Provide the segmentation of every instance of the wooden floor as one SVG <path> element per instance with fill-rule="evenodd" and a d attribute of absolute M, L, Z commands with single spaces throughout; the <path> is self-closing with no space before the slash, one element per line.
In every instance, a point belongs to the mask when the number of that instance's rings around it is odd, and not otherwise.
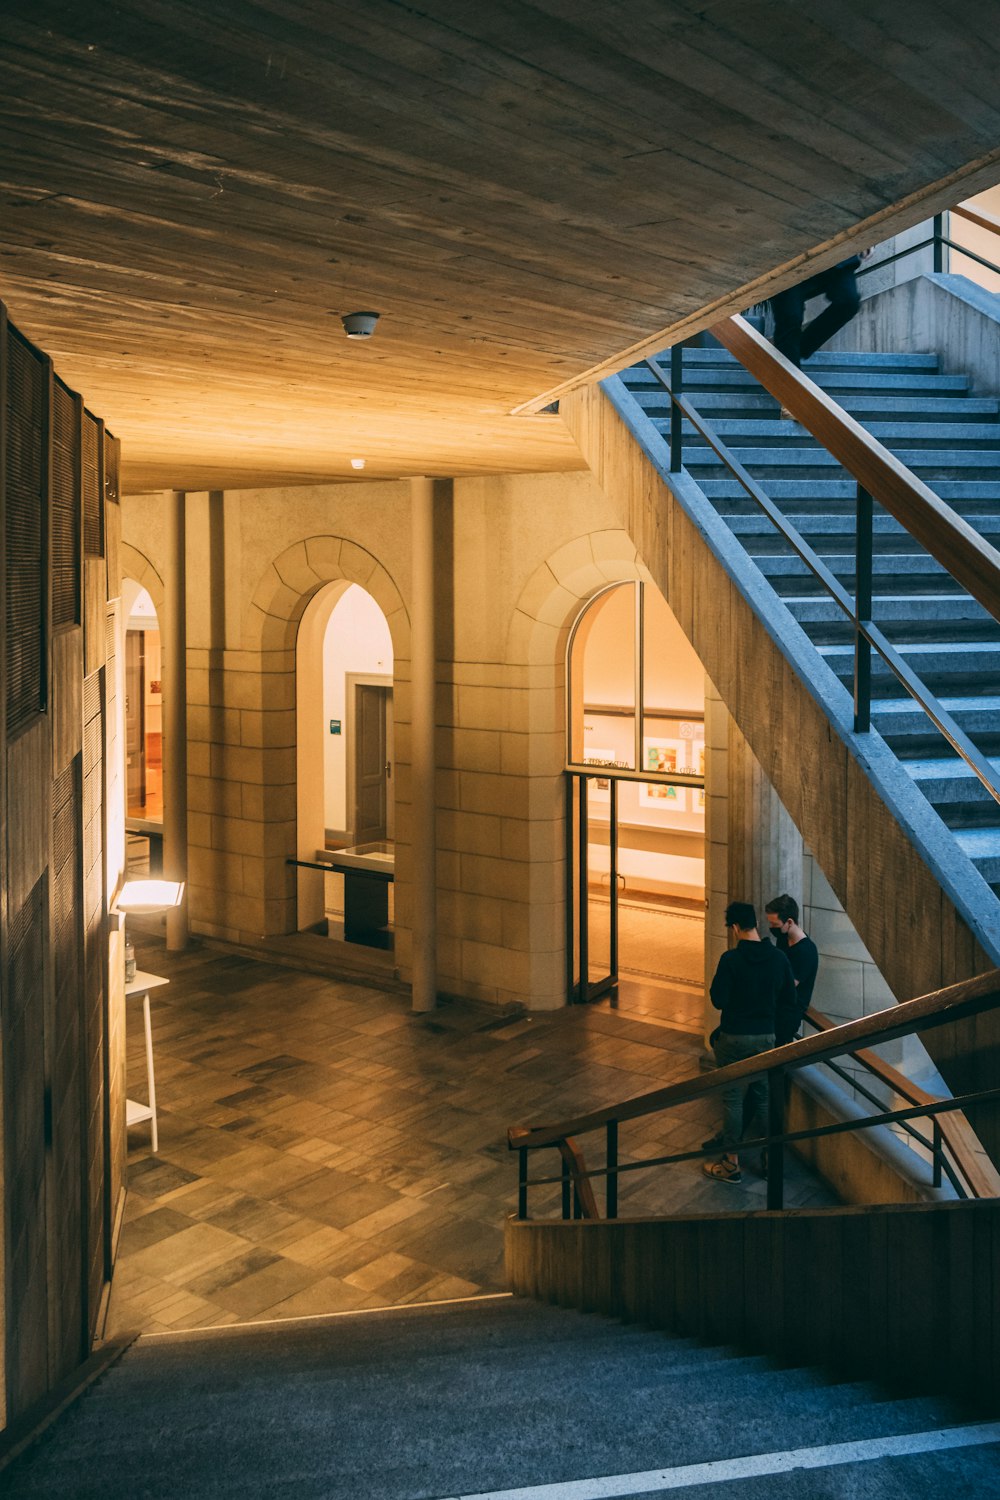
<path fill-rule="evenodd" d="M 148 1125 L 129 1131 L 129 1192 L 107 1331 L 186 1328 L 466 1295 L 503 1289 L 502 1222 L 515 1204 L 516 1166 L 504 1139 L 508 1124 L 557 1119 L 698 1072 L 701 1039 L 669 1024 L 670 995 L 637 985 L 614 1010 L 607 1004 L 509 1020 L 454 1003 L 417 1018 L 403 997 L 200 948 L 168 957 L 160 940 L 137 937 L 139 967 L 171 980 L 153 994 L 153 1027 L 159 1114 L 159 1154 L 150 1154 Z M 742 1187 L 710 1183 L 690 1164 L 622 1179 L 621 1212 L 764 1207 L 764 1183 L 746 1170 Z M 622 1157 L 696 1145 L 717 1126 L 717 1106 L 699 1104 L 668 1119 L 622 1127 Z M 146 1098 L 140 1009 L 129 1013 L 129 1096 Z M 826 1190 L 795 1167 L 789 1200 L 793 1204 L 831 1202 Z"/>

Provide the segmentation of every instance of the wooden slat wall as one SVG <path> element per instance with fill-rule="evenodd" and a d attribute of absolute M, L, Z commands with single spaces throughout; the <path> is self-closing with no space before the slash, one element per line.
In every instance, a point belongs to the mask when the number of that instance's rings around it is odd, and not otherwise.
<path fill-rule="evenodd" d="M 107 645 L 109 584 L 105 551 L 105 451 L 117 461 L 117 447 L 76 396 L 55 379 L 51 363 L 10 326 L 0 305 L 0 525 L 7 544 L 0 573 L 0 698 L 0 746 L 3 840 L 0 846 L 0 1046 L 2 1050 L 3 1372 L 0 1424 L 21 1414 L 86 1357 L 96 1330 L 110 1271 L 110 1208 L 124 1181 L 124 1148 L 110 1148 L 107 888 L 120 877 L 120 864 L 106 867 L 104 663 L 115 647 Z M 84 497 L 91 506 L 89 541 L 95 552 L 84 565 Z M 114 1096 L 124 1122 L 124 1086 Z M 115 1047 L 123 1053 L 120 1007 Z M 85 652 L 94 665 L 85 680 Z"/>
<path fill-rule="evenodd" d="M 660 1220 L 507 1222 L 505 1238 L 507 1276 L 513 1292 L 566 1306 L 642 1322 L 686 1336 L 768 1354 L 793 1363 L 820 1363 L 849 1379 L 879 1379 L 904 1390 L 948 1392 L 989 1410 L 1000 1400 L 1000 1308 L 994 1269 L 1000 1262 L 1000 1202 L 986 1202 L 849 1207 L 780 1214 L 749 1212 Z"/>
<path fill-rule="evenodd" d="M 809 846 L 880 971 L 898 999 L 914 998 L 994 967 L 918 852 L 829 723 L 826 714 L 788 662 L 601 390 L 577 391 L 561 403 L 561 412 L 596 478 L 619 512 L 622 522 L 785 809 Z M 928 1035 L 925 1043 L 953 1090 L 991 1087 L 1000 1045 L 1000 1014 L 994 1013 Z M 978 1109 L 971 1121 L 995 1161 L 1000 1161 L 1000 1111 L 991 1106 Z M 737 866 L 752 874 L 752 859 L 745 849 Z"/>

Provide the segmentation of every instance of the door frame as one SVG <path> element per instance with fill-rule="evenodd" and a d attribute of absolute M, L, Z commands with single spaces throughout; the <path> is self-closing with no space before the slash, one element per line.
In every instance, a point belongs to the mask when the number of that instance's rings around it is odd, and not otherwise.
<path fill-rule="evenodd" d="M 356 688 L 360 686 L 373 686 L 387 689 L 386 753 L 389 764 L 394 768 L 394 750 L 391 713 L 394 680 L 391 674 L 358 673 L 346 672 L 345 677 L 345 799 L 345 819 L 348 823 L 352 845 L 356 840 L 356 737 L 355 728 L 356 706 Z M 390 770 L 386 788 L 386 812 L 387 838 L 391 838 L 394 830 L 394 791 Z M 393 809 L 390 814 L 390 800 L 393 804 Z"/>
<path fill-rule="evenodd" d="M 606 767 L 588 772 L 567 770 L 566 851 L 567 892 L 566 994 L 568 1003 L 590 1003 L 616 991 L 618 983 L 618 789 L 617 778 L 609 777 Z M 590 977 L 589 910 L 589 811 L 588 802 L 589 782 L 600 777 L 609 779 L 609 972 L 592 981 Z"/>

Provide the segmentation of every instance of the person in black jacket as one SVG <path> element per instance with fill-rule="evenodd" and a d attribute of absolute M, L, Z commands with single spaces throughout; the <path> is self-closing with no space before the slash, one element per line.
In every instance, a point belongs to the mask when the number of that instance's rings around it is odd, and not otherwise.
<path fill-rule="evenodd" d="M 795 983 L 787 957 L 759 937 L 755 908 L 748 902 L 731 902 L 726 912 L 726 924 L 735 945 L 721 956 L 709 992 L 713 1003 L 721 1012 L 720 1026 L 711 1038 L 717 1063 L 721 1068 L 774 1047 L 777 1010 L 792 1010 L 795 1002 Z M 718 1181 L 736 1183 L 742 1180 L 737 1149 L 743 1134 L 744 1100 L 749 1134 L 765 1134 L 767 1091 L 766 1081 L 759 1079 L 746 1083 L 735 1083 L 722 1090 L 724 1120 L 721 1141 L 725 1152 L 719 1160 L 702 1163 L 705 1175 Z"/>
<path fill-rule="evenodd" d="M 790 1012 L 779 1010 L 776 1023 L 776 1045 L 781 1046 L 797 1038 L 806 1012 L 810 1005 L 818 970 L 819 954 L 815 944 L 799 924 L 799 906 L 789 894 L 781 894 L 765 904 L 765 914 L 772 937 L 778 950 L 785 953 L 789 961 L 795 982 L 795 996 L 794 1009 Z"/>
<path fill-rule="evenodd" d="M 854 317 L 860 307 L 860 297 L 855 274 L 870 251 L 853 255 L 824 271 L 817 273 L 771 298 L 771 306 L 774 317 L 774 344 L 794 365 L 799 366 Z M 829 304 L 803 329 L 804 312 L 807 301 L 822 294 Z"/>

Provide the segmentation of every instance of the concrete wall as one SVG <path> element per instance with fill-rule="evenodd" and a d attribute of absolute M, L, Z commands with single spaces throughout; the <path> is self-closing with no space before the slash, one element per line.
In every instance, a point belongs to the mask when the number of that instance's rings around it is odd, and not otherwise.
<path fill-rule="evenodd" d="M 976 394 L 993 395 L 1000 392 L 1000 297 L 961 275 L 923 275 L 864 301 L 856 319 L 835 336 L 828 347 L 863 351 L 934 352 L 940 356 L 942 373 L 969 374 Z"/>

